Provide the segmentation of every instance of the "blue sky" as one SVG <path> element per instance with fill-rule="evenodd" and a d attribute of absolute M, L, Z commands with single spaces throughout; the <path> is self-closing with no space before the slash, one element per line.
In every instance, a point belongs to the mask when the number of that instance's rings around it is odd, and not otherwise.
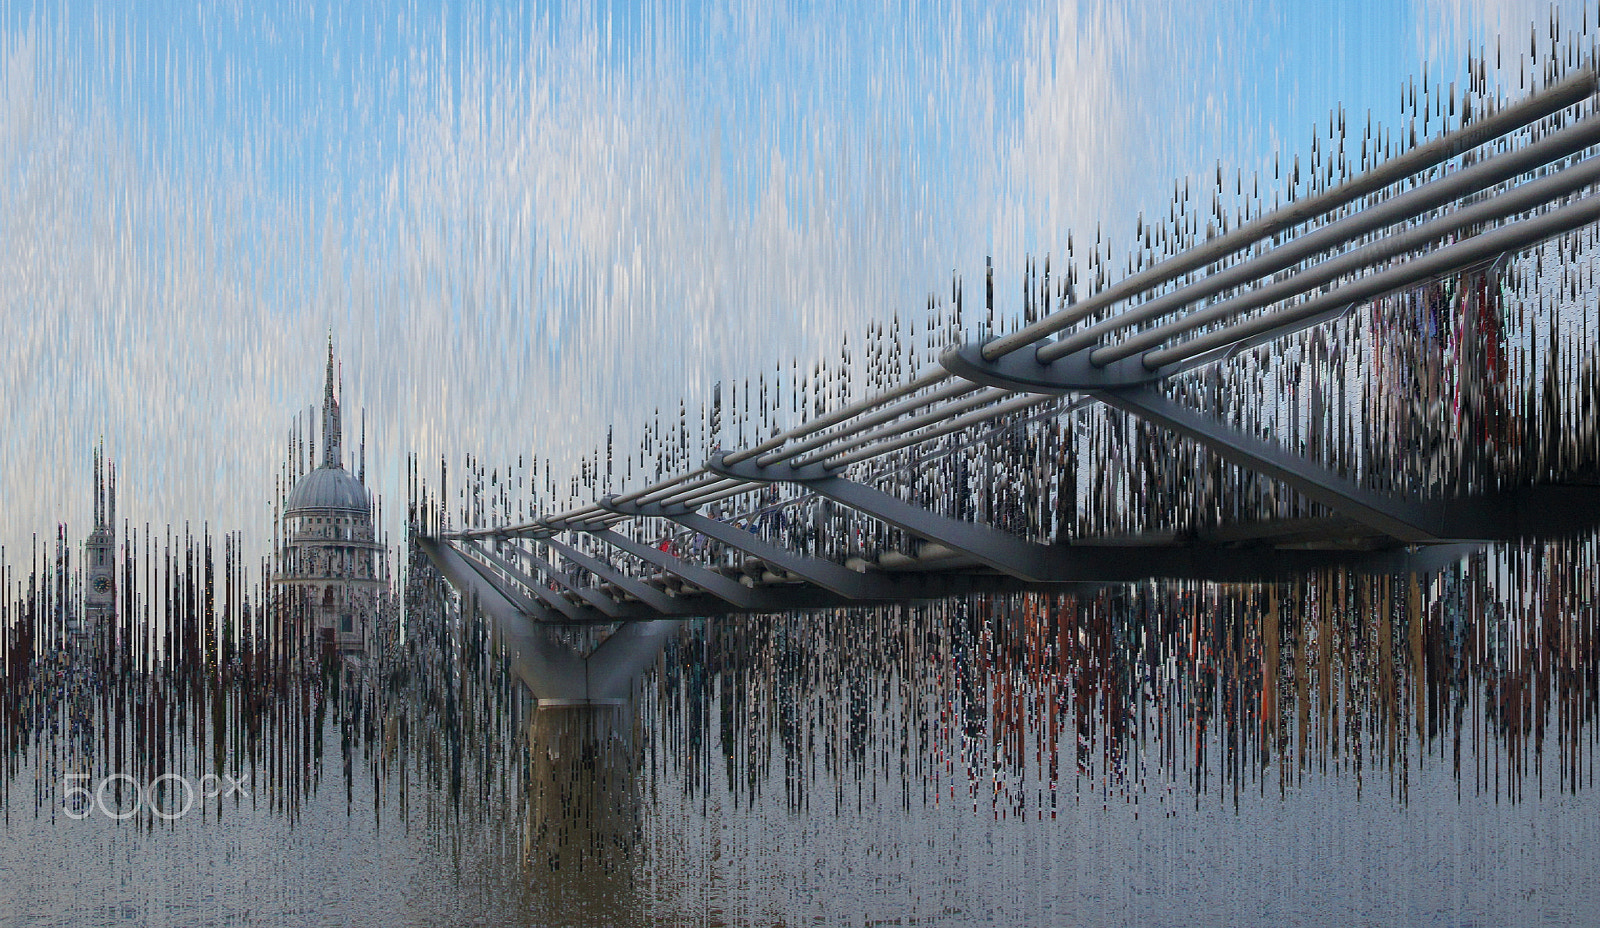
<path fill-rule="evenodd" d="M 1472 44 L 1514 34 L 1521 49 L 1541 6 L 1531 3 L 1219 0 L 1209 4 L 1081 2 L 915 4 L 911 3 L 467 4 L 440 3 L 124 4 L 85 2 L 0 3 L 0 351 L 8 421 L 0 439 L 0 542 L 14 552 L 62 518 L 81 526 L 87 515 L 90 445 L 101 438 L 123 469 L 124 513 L 142 523 L 191 520 L 266 538 L 265 504 L 291 416 L 320 397 L 321 345 L 332 330 L 344 362 L 348 406 L 366 406 L 373 477 L 397 503 L 404 452 L 510 460 L 533 453 L 567 463 L 602 439 L 607 423 L 630 436 L 658 405 L 697 404 L 716 382 L 834 354 L 841 339 L 947 289 L 952 270 L 975 281 L 987 255 L 1014 281 L 1027 254 L 1061 254 L 1068 231 L 1125 241 L 1137 214 L 1165 211 L 1174 182 L 1308 155 L 1316 127 L 1342 102 L 1352 122 L 1400 123 L 1402 86 L 1430 60 L 1430 79 L 1449 81 Z"/>

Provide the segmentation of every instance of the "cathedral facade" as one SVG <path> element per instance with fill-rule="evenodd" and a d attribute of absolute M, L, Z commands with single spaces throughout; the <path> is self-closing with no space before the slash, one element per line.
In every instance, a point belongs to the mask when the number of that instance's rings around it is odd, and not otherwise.
<path fill-rule="evenodd" d="M 299 610 L 313 639 L 348 656 L 360 656 L 370 648 L 376 621 L 388 590 L 387 548 L 375 536 L 372 498 L 362 480 L 344 467 L 339 403 L 336 395 L 333 350 L 330 342 L 322 417 L 322 452 L 319 466 L 299 477 L 285 499 L 281 511 L 275 580 Z"/>

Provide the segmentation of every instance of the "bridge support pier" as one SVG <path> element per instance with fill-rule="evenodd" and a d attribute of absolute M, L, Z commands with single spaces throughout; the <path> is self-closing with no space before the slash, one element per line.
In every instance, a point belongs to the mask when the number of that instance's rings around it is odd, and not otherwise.
<path fill-rule="evenodd" d="M 636 681 L 656 659 L 683 621 L 675 619 L 623 621 L 590 648 L 582 643 L 600 631 L 593 623 L 564 627 L 556 617 L 539 612 L 540 604 L 514 601 L 511 593 L 494 583 L 451 546 L 433 539 L 416 539 L 433 564 L 463 597 L 472 599 L 490 620 L 498 644 L 503 642 L 515 673 L 543 708 L 617 707 L 627 704 Z"/>

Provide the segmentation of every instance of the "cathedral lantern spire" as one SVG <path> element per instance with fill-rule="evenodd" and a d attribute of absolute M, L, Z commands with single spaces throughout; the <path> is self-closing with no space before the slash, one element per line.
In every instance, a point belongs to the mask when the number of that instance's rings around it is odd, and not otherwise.
<path fill-rule="evenodd" d="M 341 468 L 341 431 L 339 407 L 335 394 L 334 380 L 335 374 L 332 337 L 330 333 L 323 414 L 323 466 L 331 468 Z"/>

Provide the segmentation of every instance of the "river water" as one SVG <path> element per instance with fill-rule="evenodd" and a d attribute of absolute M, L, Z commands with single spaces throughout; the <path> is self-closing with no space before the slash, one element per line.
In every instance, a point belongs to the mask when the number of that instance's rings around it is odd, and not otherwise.
<path fill-rule="evenodd" d="M 484 620 L 450 602 L 431 619 L 415 607 L 409 639 L 361 670 L 321 667 L 249 686 L 132 670 L 97 690 L 73 689 L 80 669 L 70 661 L 41 699 L 11 696 L 0 925 L 362 924 L 621 925 L 845 924 L 1593 925 L 1600 816 L 1593 780 L 1593 601 L 1576 589 L 1571 611 L 1513 610 L 1494 595 L 1495 555 L 1483 553 L 1418 581 L 1330 572 L 1270 591 L 1169 583 L 1075 597 L 993 597 L 924 606 L 691 623 L 622 708 L 536 710 L 484 639 Z M 1591 556 L 1593 543 L 1545 552 L 1541 569 Z M 194 796 L 147 787 L 162 771 L 187 778 Z M 144 804 L 101 783 L 119 771 L 141 786 Z M 96 801 L 73 803 L 68 785 L 97 787 Z M 101 723 L 71 734 L 74 713 Z"/>
<path fill-rule="evenodd" d="M 1448 771 L 1436 767 L 1403 805 L 1336 777 L 1315 776 L 1286 798 L 1251 796 L 1236 809 L 1229 802 L 1173 796 L 1138 809 L 1124 802 L 1073 801 L 1052 819 L 1004 818 L 957 800 L 906 808 L 876 804 L 802 816 L 773 801 L 744 805 L 727 795 L 689 799 L 678 784 L 663 784 L 643 807 L 634 860 L 622 873 L 559 872 L 519 862 L 520 830 L 512 815 L 487 825 L 422 814 L 409 824 L 346 810 L 342 789 L 323 792 L 296 826 L 261 810 L 145 831 L 98 817 L 74 822 L 15 815 L 7 828 L 0 907 L 13 925 L 388 924 L 580 925 L 865 924 L 1568 925 L 1594 924 L 1600 912 L 1592 892 L 1599 811 L 1591 793 L 1512 804 L 1458 791 Z"/>

